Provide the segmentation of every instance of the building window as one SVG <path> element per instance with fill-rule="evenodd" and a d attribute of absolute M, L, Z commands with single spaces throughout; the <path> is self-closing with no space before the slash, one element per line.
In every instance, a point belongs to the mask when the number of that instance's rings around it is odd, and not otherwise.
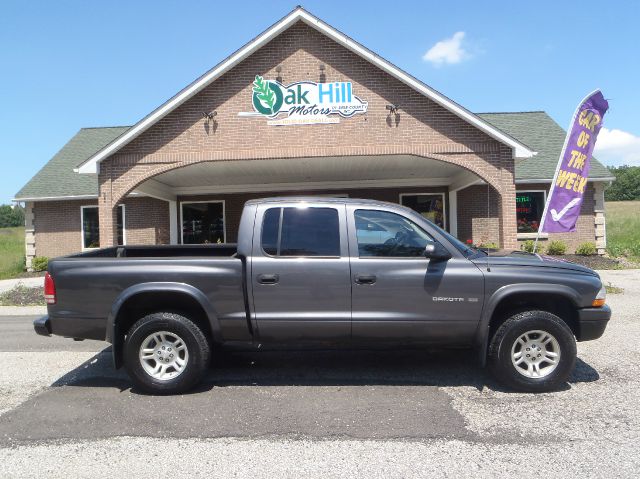
<path fill-rule="evenodd" d="M 288 257 L 340 257 L 340 235 L 338 211 L 333 208 L 289 208 L 271 208 L 266 211 L 263 220 L 262 241 L 262 248 L 265 253 L 273 256 Z"/>
<path fill-rule="evenodd" d="M 545 204 L 546 196 L 546 191 L 516 191 L 516 198 L 517 232 L 522 234 L 529 233 L 536 233 L 538 230 Z"/>
<path fill-rule="evenodd" d="M 437 193 L 433 194 L 400 194 L 400 203 L 404 206 L 411 208 L 433 223 L 445 230 L 446 224 L 444 198 L 444 193 Z"/>
<path fill-rule="evenodd" d="M 181 203 L 182 244 L 199 244 L 222 243 L 226 242 L 225 231 L 225 225 L 224 202 L 220 201 L 214 201 L 210 202 L 191 202 Z"/>
<path fill-rule="evenodd" d="M 81 213 L 82 239 L 82 248 L 87 249 L 100 248 L 99 210 L 98 206 L 81 206 Z M 126 240 L 125 233 L 125 205 L 119 205 L 117 212 L 117 245 L 124 245 Z"/>

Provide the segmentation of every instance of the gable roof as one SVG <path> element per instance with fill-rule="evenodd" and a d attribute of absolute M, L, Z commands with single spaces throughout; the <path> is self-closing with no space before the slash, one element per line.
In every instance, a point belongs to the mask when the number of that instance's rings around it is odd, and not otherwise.
<path fill-rule="evenodd" d="M 98 193 L 97 175 L 91 174 L 81 175 L 74 171 L 75 166 L 94 155 L 104 147 L 124 133 L 131 127 L 82 128 L 17 194 L 14 199 L 20 201 L 53 199 L 58 198 L 63 199 L 97 197 Z M 545 111 L 531 112 L 483 113 L 478 115 L 540 152 L 532 159 L 516 159 L 515 171 L 516 181 L 523 182 L 534 180 L 544 180 L 549 182 L 553 177 L 566 133 Z M 605 181 L 614 179 L 610 171 L 594 158 L 591 163 L 590 180 Z"/>
<path fill-rule="evenodd" d="M 515 137 L 537 151 L 537 155 L 533 158 L 523 159 L 515 158 L 516 180 L 521 182 L 535 180 L 552 180 L 564 143 L 567 132 L 544 111 L 526 112 L 478 113 L 478 115 L 495 126 Z M 613 180 L 614 178 L 610 171 L 595 158 L 592 158 L 589 176 L 589 180 Z"/>
<path fill-rule="evenodd" d="M 95 174 L 81 175 L 74 172 L 74 167 L 94 154 L 130 128 L 126 126 L 123 127 L 84 128 L 79 131 L 57 152 L 15 196 L 16 200 L 25 201 L 33 199 L 42 200 L 46 199 L 75 197 L 79 199 L 89 197 L 98 197 L 98 180 Z"/>
<path fill-rule="evenodd" d="M 98 173 L 98 163 L 116 152 L 214 81 L 226 72 L 242 61 L 294 24 L 301 21 L 373 64 L 388 74 L 396 78 L 498 141 L 512 148 L 516 158 L 527 158 L 536 154 L 529 147 L 482 119 L 445 96 L 402 70 L 308 12 L 301 7 L 297 7 L 293 11 L 182 90 L 170 99 L 78 166 L 77 171 L 81 173 Z"/>

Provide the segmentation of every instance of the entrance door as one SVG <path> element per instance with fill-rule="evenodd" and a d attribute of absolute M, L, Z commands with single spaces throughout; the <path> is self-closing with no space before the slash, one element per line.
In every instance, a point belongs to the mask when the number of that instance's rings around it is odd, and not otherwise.
<path fill-rule="evenodd" d="M 286 341 L 289 343 L 312 341 L 329 342 L 350 340 L 351 327 L 351 285 L 344 205 L 328 206 L 315 206 L 311 204 L 297 207 L 279 206 L 276 202 L 259 206 L 255 223 L 254 241 L 251 268 L 251 280 L 253 295 L 253 307 L 261 341 L 269 342 Z"/>
<path fill-rule="evenodd" d="M 349 206 L 347 212 L 350 230 L 355 231 L 351 238 L 352 295 L 352 336 L 354 340 L 405 343 L 428 343 L 464 345 L 471 344 L 481 313 L 483 302 L 483 275 L 471 261 L 457 255 L 447 261 L 436 261 L 425 258 L 423 254 L 427 240 L 434 240 L 427 227 L 418 226 L 417 222 L 390 210 L 372 210 Z"/>

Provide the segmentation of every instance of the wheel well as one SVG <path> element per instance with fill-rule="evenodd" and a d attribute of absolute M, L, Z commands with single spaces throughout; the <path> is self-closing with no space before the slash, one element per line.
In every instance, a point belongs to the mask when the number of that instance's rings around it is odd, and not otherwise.
<path fill-rule="evenodd" d="M 143 292 L 134 295 L 126 300 L 120 308 L 117 315 L 114 319 L 114 332 L 113 336 L 114 362 L 117 368 L 121 366 L 122 358 L 122 347 L 126 333 L 136 321 L 150 314 L 160 312 L 169 312 L 183 315 L 193 322 L 202 330 L 211 345 L 213 336 L 207 313 L 196 299 L 187 294 L 178 292 Z"/>
<path fill-rule="evenodd" d="M 489 338 L 492 338 L 496 330 L 510 317 L 520 312 L 531 310 L 541 310 L 554 314 L 563 320 L 570 328 L 575 336 L 578 334 L 578 321 L 576 308 L 572 301 L 565 296 L 559 294 L 539 293 L 517 293 L 502 299 L 493 312 L 490 322 Z"/>

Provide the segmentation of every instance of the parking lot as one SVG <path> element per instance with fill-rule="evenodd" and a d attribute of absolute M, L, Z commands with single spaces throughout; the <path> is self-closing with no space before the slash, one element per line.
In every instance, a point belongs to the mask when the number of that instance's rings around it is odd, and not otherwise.
<path fill-rule="evenodd" d="M 0 477 L 122 476 L 172 474 L 218 477 L 246 476 L 259 477 L 424 477 L 430 475 L 488 477 L 512 474 L 597 477 L 629 476 L 640 471 L 640 378 L 639 374 L 640 324 L 637 319 L 640 274 L 638 270 L 603 272 L 603 279 L 625 289 L 623 294 L 608 296 L 615 314 L 602 340 L 578 344 L 579 360 L 567 388 L 552 394 L 531 395 L 505 391 L 478 367 L 474 353 L 461 351 L 232 353 L 218 356 L 205 384 L 192 394 L 174 397 L 152 397 L 132 391 L 125 372 L 113 370 L 107 343 L 37 337 L 32 331 L 29 317 L 0 318 Z"/>

